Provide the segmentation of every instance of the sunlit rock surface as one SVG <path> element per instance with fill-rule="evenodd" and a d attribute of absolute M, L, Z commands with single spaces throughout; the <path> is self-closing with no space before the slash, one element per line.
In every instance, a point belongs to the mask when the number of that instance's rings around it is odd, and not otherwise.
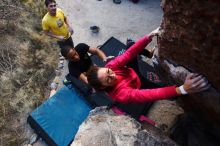
<path fill-rule="evenodd" d="M 165 136 L 156 128 L 150 125 L 146 124 L 144 131 L 141 124 L 128 116 L 121 115 L 121 116 L 117 115 L 110 110 L 108 110 L 104 107 L 100 107 L 102 108 L 97 108 L 91 112 L 89 116 L 80 127 L 74 141 L 71 146 L 104 146 L 102 145 L 109 146 L 157 146 L 177 146 L 174 142 Z"/>

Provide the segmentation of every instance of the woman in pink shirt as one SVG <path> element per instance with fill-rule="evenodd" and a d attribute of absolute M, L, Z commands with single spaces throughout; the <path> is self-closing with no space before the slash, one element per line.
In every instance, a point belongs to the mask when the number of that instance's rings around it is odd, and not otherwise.
<path fill-rule="evenodd" d="M 138 103 L 149 102 L 169 98 L 183 94 L 199 92 L 208 89 L 210 86 L 204 77 L 200 75 L 192 73 L 187 76 L 183 85 L 179 87 L 173 86 L 151 89 L 140 89 L 141 85 L 140 79 L 132 68 L 125 66 L 130 62 L 146 47 L 148 43 L 150 43 L 153 37 L 158 34 L 158 28 L 149 34 L 145 36 L 139 40 L 133 45 L 123 54 L 115 58 L 106 64 L 105 67 L 99 67 L 95 66 L 90 69 L 87 73 L 87 77 L 89 84 L 93 87 L 98 90 L 105 90 L 113 100 L 122 103 Z"/>

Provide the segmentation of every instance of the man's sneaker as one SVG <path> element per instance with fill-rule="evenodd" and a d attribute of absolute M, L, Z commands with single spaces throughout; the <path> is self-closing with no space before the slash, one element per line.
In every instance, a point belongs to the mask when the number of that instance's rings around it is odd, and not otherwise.
<path fill-rule="evenodd" d="M 70 89 L 73 87 L 72 84 L 72 82 L 66 79 L 64 79 L 63 82 L 64 85 Z"/>
<path fill-rule="evenodd" d="M 114 0 L 112 1 L 116 4 L 120 4 L 121 2 L 121 0 Z"/>
<path fill-rule="evenodd" d="M 63 82 L 64 85 L 67 85 L 71 83 L 71 81 L 69 81 L 66 79 L 64 79 Z"/>

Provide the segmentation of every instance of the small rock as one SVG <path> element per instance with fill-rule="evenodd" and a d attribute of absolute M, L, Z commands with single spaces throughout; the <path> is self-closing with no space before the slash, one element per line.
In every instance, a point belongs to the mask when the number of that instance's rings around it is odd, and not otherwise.
<path fill-rule="evenodd" d="M 63 64 L 59 64 L 58 67 L 59 69 L 63 69 L 64 65 Z"/>
<path fill-rule="evenodd" d="M 64 63 L 64 60 L 60 60 L 59 63 L 62 64 Z"/>
<path fill-rule="evenodd" d="M 50 86 L 50 87 L 52 90 L 56 90 L 58 86 L 58 84 L 54 82 L 52 82 Z"/>
<path fill-rule="evenodd" d="M 60 80 L 59 76 L 56 76 L 53 81 L 54 83 L 59 84 Z"/>
<path fill-rule="evenodd" d="M 61 71 L 58 69 L 56 69 L 55 72 L 56 76 L 60 76 L 61 75 Z"/>
<path fill-rule="evenodd" d="M 58 59 L 62 60 L 66 59 L 62 56 Z"/>

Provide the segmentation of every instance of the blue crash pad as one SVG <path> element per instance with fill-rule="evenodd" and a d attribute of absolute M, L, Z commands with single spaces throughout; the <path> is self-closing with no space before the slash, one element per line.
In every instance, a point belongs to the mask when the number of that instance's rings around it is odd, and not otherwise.
<path fill-rule="evenodd" d="M 71 89 L 65 86 L 64 86 L 53 96 L 32 112 L 28 118 L 28 121 L 31 126 L 47 143 L 47 144 L 51 146 L 51 145 L 66 146 L 70 144 L 74 138 L 76 133 L 77 133 L 78 129 L 81 124 L 87 117 L 91 109 L 91 108 L 87 102 L 84 98 L 75 88 L 71 87 Z"/>

